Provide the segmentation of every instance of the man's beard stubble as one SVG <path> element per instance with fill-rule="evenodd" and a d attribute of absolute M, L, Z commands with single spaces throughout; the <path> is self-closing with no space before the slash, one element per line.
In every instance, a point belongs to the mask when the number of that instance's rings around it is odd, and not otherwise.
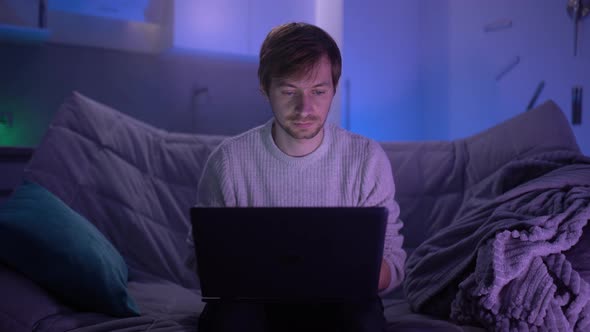
<path fill-rule="evenodd" d="M 307 122 L 318 123 L 320 124 L 312 132 L 308 133 L 297 133 L 295 129 L 290 128 L 288 125 L 284 125 L 281 121 L 277 121 L 281 128 L 286 132 L 292 137 L 296 139 L 311 139 L 317 136 L 321 131 L 324 126 L 324 123 L 320 123 L 318 122 L 320 121 L 319 117 L 312 115 L 308 116 L 304 118 L 300 118 L 298 115 L 294 115 L 288 117 L 285 119 L 287 123 L 302 122 Z"/>

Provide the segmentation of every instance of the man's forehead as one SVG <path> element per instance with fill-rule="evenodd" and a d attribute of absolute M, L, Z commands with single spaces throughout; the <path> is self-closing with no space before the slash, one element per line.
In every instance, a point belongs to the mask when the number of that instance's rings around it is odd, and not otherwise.
<path fill-rule="evenodd" d="M 290 76 L 286 77 L 274 77 L 272 80 L 276 85 L 281 86 L 303 86 L 301 85 L 310 86 L 331 86 L 332 82 L 331 72 L 324 72 L 317 70 L 309 70 L 306 72 L 300 72 Z"/>
<path fill-rule="evenodd" d="M 306 86 L 312 86 L 316 87 L 323 86 L 327 86 L 327 87 L 331 86 L 331 80 L 317 80 L 295 79 L 285 79 L 277 78 L 275 81 L 273 78 L 273 83 L 280 87 L 285 86 L 293 87 Z"/>
<path fill-rule="evenodd" d="M 273 77 L 272 82 L 279 86 L 290 85 L 308 85 L 312 86 L 321 85 L 332 85 L 332 68 L 330 60 L 326 56 L 322 56 L 318 61 L 311 66 L 302 69 L 283 77 Z"/>

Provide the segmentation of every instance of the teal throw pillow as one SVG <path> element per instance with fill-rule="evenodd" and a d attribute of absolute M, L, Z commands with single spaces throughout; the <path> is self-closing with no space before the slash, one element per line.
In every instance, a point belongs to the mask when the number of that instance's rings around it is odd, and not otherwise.
<path fill-rule="evenodd" d="M 66 303 L 80 310 L 98 312 L 119 317 L 139 315 L 139 310 L 127 290 L 128 269 L 121 255 L 94 225 L 69 207 L 62 201 L 40 185 L 30 182 L 25 182 L 5 201 L 0 206 L 0 261 L 20 272 L 55 295 Z"/>

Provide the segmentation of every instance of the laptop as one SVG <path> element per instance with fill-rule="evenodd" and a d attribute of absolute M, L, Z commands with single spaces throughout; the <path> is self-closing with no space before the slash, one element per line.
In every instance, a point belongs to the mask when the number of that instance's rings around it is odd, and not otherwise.
<path fill-rule="evenodd" d="M 379 277 L 388 211 L 383 207 L 251 207 L 245 208 L 193 207 L 190 212 L 203 301 L 213 301 L 294 302 L 340 302 L 369 300 L 377 297 Z"/>

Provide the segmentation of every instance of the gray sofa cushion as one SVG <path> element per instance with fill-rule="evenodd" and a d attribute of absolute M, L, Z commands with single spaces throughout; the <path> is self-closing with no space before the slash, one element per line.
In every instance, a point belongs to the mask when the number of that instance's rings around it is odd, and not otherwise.
<path fill-rule="evenodd" d="M 404 247 L 408 250 L 415 248 L 431 234 L 448 224 L 453 217 L 463 197 L 464 183 L 463 175 L 464 151 L 455 151 L 462 146 L 455 142 L 409 142 L 405 143 L 393 142 L 383 142 L 382 145 L 391 162 L 396 186 L 396 199 L 400 206 L 400 217 L 405 224 L 401 231 L 404 236 Z"/>
<path fill-rule="evenodd" d="M 189 288 L 198 288 L 197 276 L 185 266 L 184 260 L 189 252 L 185 240 L 188 229 L 189 209 L 195 202 L 197 183 L 208 154 L 221 141 L 220 137 L 170 133 L 150 126 L 79 94 L 75 92 L 59 109 L 25 171 L 25 178 L 37 182 L 59 197 L 69 206 L 91 221 L 111 242 L 123 256 L 129 268 L 130 279 L 138 278 L 170 281 Z"/>
<path fill-rule="evenodd" d="M 13 270 L 13 268 L 0 264 L 0 282 L 2 293 L 2 301 L 0 301 L 0 331 L 24 332 L 33 331 L 36 323 L 45 317 L 58 314 L 68 309 L 63 305 L 46 290 L 25 276 Z"/>
<path fill-rule="evenodd" d="M 400 206 L 400 217 L 404 222 L 403 233 L 405 237 L 404 247 L 409 251 L 415 248 L 427 238 L 448 225 L 459 211 L 462 203 L 474 195 L 471 188 L 482 188 L 477 185 L 510 161 L 545 151 L 566 150 L 580 152 L 575 137 L 565 116 L 555 103 L 548 101 L 534 109 L 520 114 L 476 135 L 452 141 L 424 142 L 381 142 L 391 162 L 396 184 L 396 198 Z"/>

